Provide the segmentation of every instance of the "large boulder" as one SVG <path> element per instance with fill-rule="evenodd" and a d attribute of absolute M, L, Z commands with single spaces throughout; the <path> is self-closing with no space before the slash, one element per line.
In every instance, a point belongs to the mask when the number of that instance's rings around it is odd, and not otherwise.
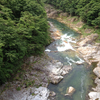
<path fill-rule="evenodd" d="M 90 35 L 85 38 L 80 42 L 77 44 L 80 46 L 86 46 L 88 44 L 94 43 L 92 42 L 94 41 L 98 38 L 98 34 L 92 34 Z"/>
<path fill-rule="evenodd" d="M 100 92 L 91 92 L 88 94 L 90 98 L 90 100 L 100 100 Z"/>
<path fill-rule="evenodd" d="M 52 60 L 52 62 L 49 62 L 48 65 L 45 66 L 45 68 L 48 72 L 49 79 L 51 83 L 56 84 L 60 82 L 63 78 L 63 75 L 67 74 L 67 72 L 68 74 L 71 69 L 72 71 L 72 67 L 71 66 L 67 66 L 65 65 L 64 67 L 62 63 L 56 60 Z"/>
<path fill-rule="evenodd" d="M 59 75 L 50 74 L 49 76 L 50 78 L 50 82 L 54 84 L 56 84 L 60 82 L 63 78 L 63 76 Z"/>
<path fill-rule="evenodd" d="M 75 87 L 74 89 L 71 85 L 66 91 L 65 97 L 66 96 L 71 96 L 75 91 Z"/>
<path fill-rule="evenodd" d="M 97 47 L 95 46 L 89 45 L 91 46 L 80 47 L 76 50 L 80 51 L 83 55 L 91 56 L 90 55 L 92 56 L 92 54 L 97 53 Z"/>
<path fill-rule="evenodd" d="M 100 67 L 96 67 L 93 71 L 97 76 L 98 77 L 100 78 Z"/>
<path fill-rule="evenodd" d="M 50 96 L 51 97 L 56 96 L 56 93 L 54 91 L 50 91 L 49 97 Z"/>
<path fill-rule="evenodd" d="M 88 100 L 100 100 L 100 79 L 98 77 L 95 79 L 95 83 L 98 85 L 94 88 L 93 89 L 92 87 L 93 91 L 91 91 L 88 95 L 90 99 Z M 97 69 L 96 68 L 96 70 L 97 70 Z M 98 70 L 99 70 L 99 69 L 98 68 Z"/>

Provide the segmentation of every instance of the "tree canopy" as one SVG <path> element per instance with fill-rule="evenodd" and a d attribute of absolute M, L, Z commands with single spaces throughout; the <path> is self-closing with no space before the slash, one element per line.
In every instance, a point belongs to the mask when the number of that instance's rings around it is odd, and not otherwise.
<path fill-rule="evenodd" d="M 54 6 L 59 9 L 63 10 L 63 11 L 68 13 L 73 16 L 76 15 L 81 17 L 83 21 L 87 23 L 89 25 L 100 27 L 100 0 L 46 0 L 46 3 L 52 4 Z"/>
<path fill-rule="evenodd" d="M 47 19 L 45 9 L 44 11 L 43 2 L 42 4 L 41 0 L 0 0 L 0 84 L 4 83 L 9 78 L 20 68 L 22 61 L 23 57 L 27 56 L 40 54 L 43 52 L 44 48 L 50 41 L 50 39 L 48 31 L 47 32 L 48 26 Z"/>

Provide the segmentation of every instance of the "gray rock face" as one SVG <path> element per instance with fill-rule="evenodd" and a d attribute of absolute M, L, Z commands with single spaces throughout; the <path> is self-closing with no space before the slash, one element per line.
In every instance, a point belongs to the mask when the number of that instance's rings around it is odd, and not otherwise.
<path fill-rule="evenodd" d="M 93 41 L 94 41 L 98 38 L 98 34 L 92 34 L 88 36 L 85 38 L 85 39 L 80 42 L 79 41 L 79 46 L 85 46 L 85 45 L 93 43 Z"/>
<path fill-rule="evenodd" d="M 56 84 L 60 82 L 63 78 L 63 76 L 58 75 L 60 76 L 56 76 L 52 74 L 48 77 L 50 77 L 51 83 Z"/>
<path fill-rule="evenodd" d="M 72 71 L 72 67 L 70 66 L 62 66 L 64 65 L 60 62 L 56 60 L 53 60 L 52 63 L 50 61 L 49 64 L 50 65 L 46 66 L 45 67 L 49 73 L 49 75 L 48 75 L 51 83 L 56 84 L 60 82 L 63 78 L 63 75 L 67 74 L 67 72 L 68 74 L 71 69 Z"/>
<path fill-rule="evenodd" d="M 48 100 L 49 94 L 50 93 L 48 89 L 45 87 L 40 87 L 38 88 L 31 88 L 23 89 L 20 91 L 14 90 L 16 89 L 5 91 L 7 92 L 2 92 L 4 93 L 0 96 L 0 100 Z"/>
<path fill-rule="evenodd" d="M 83 40 L 79 42 L 78 43 L 79 47 L 77 49 L 82 55 L 87 62 L 88 63 L 90 64 L 95 61 L 98 62 L 99 62 L 100 56 L 100 47 L 98 43 L 94 44 L 93 42 L 97 39 L 98 35 L 99 34 L 92 34 L 88 36 Z M 93 60 L 90 60 L 91 59 Z"/>
<path fill-rule="evenodd" d="M 60 62 L 56 60 L 53 60 L 49 59 L 51 60 L 46 62 L 45 61 L 46 65 L 42 66 L 39 67 L 37 64 L 32 67 L 31 72 L 29 70 L 29 72 L 27 71 L 24 75 L 24 80 L 30 79 L 31 81 L 34 77 L 35 81 L 35 83 L 34 84 L 38 86 L 41 84 L 42 86 L 43 87 L 35 88 L 35 86 L 33 86 L 26 88 L 26 87 L 25 83 L 19 92 L 18 90 L 17 92 L 16 87 L 15 85 L 19 86 L 22 85 L 21 81 L 15 81 L 11 83 L 11 88 L 10 88 L 3 92 L 0 96 L 0 100 L 48 100 L 49 93 L 50 93 L 48 89 L 46 88 L 48 84 L 49 79 L 50 81 L 51 82 L 55 84 L 59 83 L 63 78 L 63 75 L 67 74 L 72 68 L 71 66 L 62 66 L 64 65 Z M 38 63 L 42 65 L 42 62 L 44 65 L 43 58 L 41 64 L 40 62 Z M 32 60 L 33 59 L 35 58 L 33 57 L 31 57 L 31 62 Z M 37 76 L 38 74 L 38 78 Z M 53 93 L 52 95 L 54 95 Z"/>

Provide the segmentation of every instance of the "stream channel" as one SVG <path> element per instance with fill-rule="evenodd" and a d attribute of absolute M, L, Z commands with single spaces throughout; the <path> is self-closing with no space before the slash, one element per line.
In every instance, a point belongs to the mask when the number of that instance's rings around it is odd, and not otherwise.
<path fill-rule="evenodd" d="M 52 19 L 48 19 L 48 21 L 49 21 L 55 26 L 57 30 L 61 32 L 62 36 L 61 35 L 61 39 L 55 41 L 48 46 L 47 46 L 45 51 L 46 51 L 48 55 L 54 59 L 59 61 L 63 63 L 63 64 L 68 66 L 71 65 L 72 67 L 72 71 L 69 72 L 69 74 L 65 75 L 63 80 L 59 83 L 55 85 L 50 83 L 48 87 L 50 91 L 54 91 L 56 94 L 55 98 L 51 100 L 88 100 L 88 94 L 92 87 L 96 86 L 95 85 L 93 81 L 94 81 L 94 77 L 95 77 L 92 71 L 94 66 L 93 65 L 89 66 L 76 51 L 74 47 L 75 46 L 77 46 L 76 43 L 80 37 L 80 34 L 77 33 L 69 28 L 65 25 L 61 23 L 56 20 Z M 71 97 L 65 96 L 67 88 L 71 86 L 74 87 L 76 91 L 75 92 Z M 84 64 L 77 65 L 76 62 L 81 62 Z"/>

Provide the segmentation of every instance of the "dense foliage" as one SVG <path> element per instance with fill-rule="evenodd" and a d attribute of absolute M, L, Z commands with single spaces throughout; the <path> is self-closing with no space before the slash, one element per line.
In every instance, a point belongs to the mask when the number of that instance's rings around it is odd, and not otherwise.
<path fill-rule="evenodd" d="M 45 11 L 42 3 L 41 0 L 0 0 L 0 84 L 4 83 L 9 78 L 16 72 L 17 72 L 21 65 L 23 57 L 28 56 L 34 54 L 34 55 L 39 54 L 40 54 L 43 52 L 44 48 L 50 41 L 49 33 L 47 32 L 48 26 L 46 15 L 46 13 Z"/>
<path fill-rule="evenodd" d="M 46 0 L 46 4 L 47 3 L 54 5 L 55 7 L 60 9 L 63 10 L 63 11 L 68 13 L 73 16 L 76 15 L 81 17 L 83 21 L 87 23 L 88 25 L 97 26 L 95 27 L 100 27 L 100 0 Z"/>

